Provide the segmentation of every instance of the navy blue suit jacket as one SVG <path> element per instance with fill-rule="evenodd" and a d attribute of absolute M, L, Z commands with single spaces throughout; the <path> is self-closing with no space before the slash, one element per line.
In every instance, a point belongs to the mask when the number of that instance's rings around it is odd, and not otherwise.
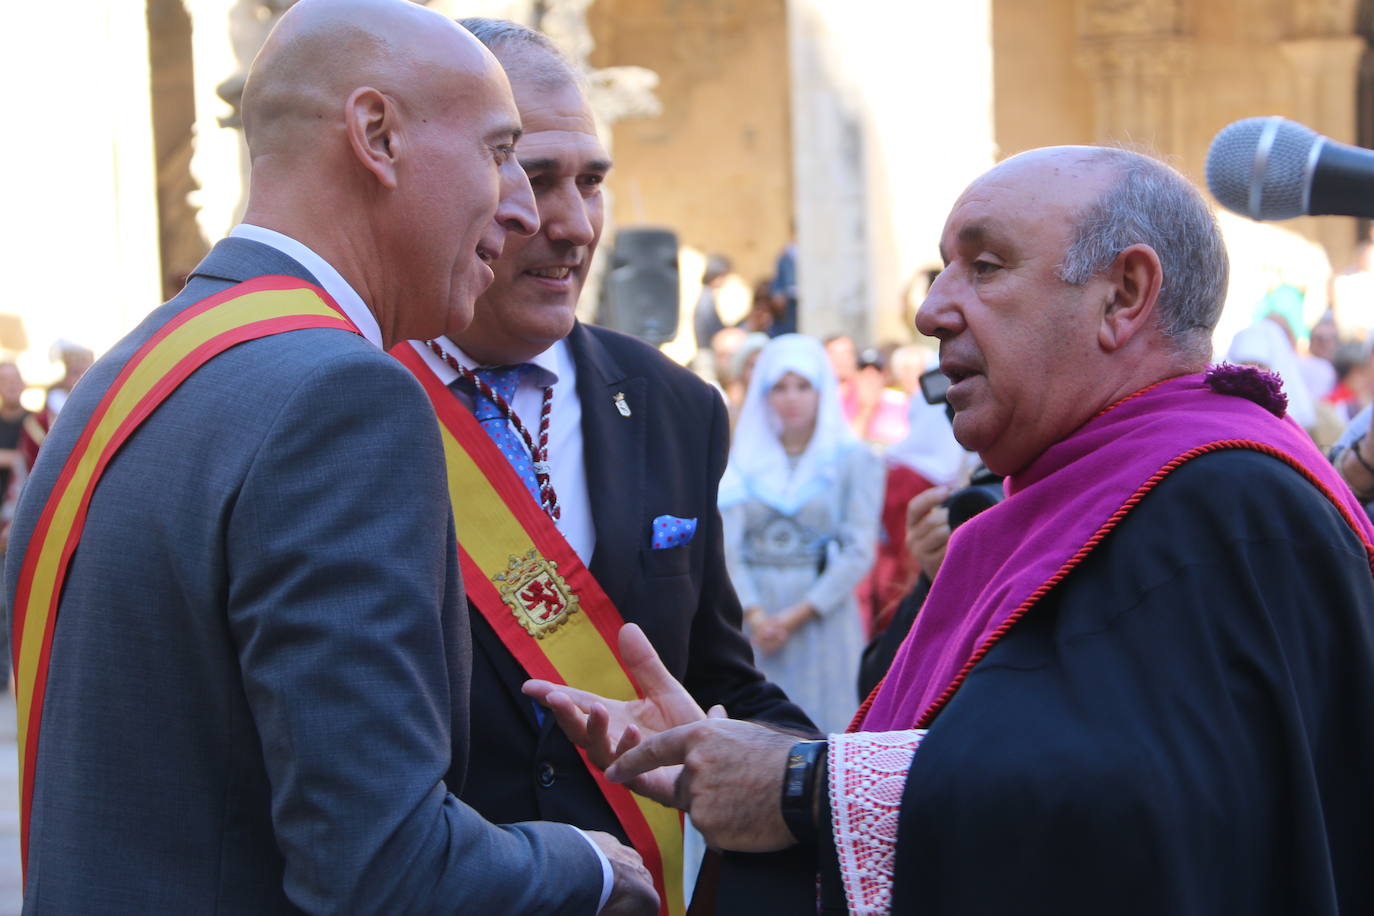
<path fill-rule="evenodd" d="M 457 565 L 440 441 L 431 409 L 414 378 L 393 359 L 354 334 L 304 329 L 238 345 L 195 372 L 149 418 L 111 462 L 92 499 L 84 537 L 73 558 L 57 621 L 38 761 L 25 913 L 592 913 L 602 887 L 595 852 L 570 829 L 555 824 L 494 827 L 456 798 L 467 768 L 470 640 Z M 238 281 L 267 273 L 308 277 L 297 263 L 255 242 L 230 238 L 217 245 L 178 297 L 158 309 L 94 366 L 73 392 L 45 443 L 19 507 L 5 575 L 10 598 L 35 522 L 74 443 L 105 390 L 137 347 L 180 310 Z"/>
<path fill-rule="evenodd" d="M 641 626 L 671 673 L 684 684 L 704 709 L 719 702 L 735 718 L 757 719 L 809 732 L 815 730 L 808 717 L 754 667 L 751 646 L 740 631 L 741 608 L 725 567 L 717 491 L 728 453 L 729 421 L 723 401 L 717 391 L 640 340 L 603 328 L 577 323 L 567 341 L 576 366 L 588 489 L 597 542 L 589 568 L 625 620 Z M 471 613 L 475 644 L 473 685 L 474 703 L 472 764 L 463 798 L 493 821 L 557 820 L 626 837 L 576 751 L 549 715 L 540 726 L 520 686 L 527 676 L 476 608 Z M 652 521 L 663 514 L 699 520 L 690 543 L 670 549 L 651 549 Z M 615 396 L 623 395 L 631 415 L 620 414 Z M 755 881 L 747 881 L 749 896 L 766 893 Z M 722 891 L 736 884 L 728 872 Z"/>

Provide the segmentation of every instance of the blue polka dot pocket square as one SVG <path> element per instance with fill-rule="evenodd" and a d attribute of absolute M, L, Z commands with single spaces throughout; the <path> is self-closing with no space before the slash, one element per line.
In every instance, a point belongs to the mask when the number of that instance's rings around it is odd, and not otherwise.
<path fill-rule="evenodd" d="M 662 515 L 653 520 L 651 545 L 654 550 L 664 550 L 684 545 L 690 542 L 696 531 L 698 522 L 696 518 L 680 518 L 670 515 Z"/>

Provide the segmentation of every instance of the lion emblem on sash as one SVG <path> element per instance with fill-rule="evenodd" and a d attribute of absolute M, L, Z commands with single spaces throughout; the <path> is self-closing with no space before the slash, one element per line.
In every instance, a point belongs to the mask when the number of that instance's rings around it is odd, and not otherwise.
<path fill-rule="evenodd" d="M 503 599 L 526 632 L 540 639 L 556 630 L 578 610 L 579 600 L 558 573 L 556 563 L 540 555 L 536 549 L 531 549 L 523 557 L 511 556 L 507 570 L 492 577 Z"/>

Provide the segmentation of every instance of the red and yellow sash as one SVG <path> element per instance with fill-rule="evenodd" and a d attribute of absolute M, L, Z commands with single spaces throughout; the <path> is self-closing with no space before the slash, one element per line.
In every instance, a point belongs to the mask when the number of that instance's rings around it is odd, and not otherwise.
<path fill-rule="evenodd" d="M 13 605 L 13 658 L 18 716 L 19 775 L 21 798 L 21 857 L 26 873 L 29 831 L 44 698 L 59 602 L 70 560 L 81 539 L 90 501 L 106 466 L 135 430 L 185 379 L 212 358 L 239 343 L 287 331 L 308 328 L 333 328 L 358 333 L 326 293 L 305 281 L 285 276 L 264 276 L 236 285 L 189 307 L 166 324 L 130 358 L 99 403 L 63 467 L 27 545 Z"/>
<path fill-rule="evenodd" d="M 639 695 L 618 654 L 618 633 L 623 621 L 612 602 L 473 416 L 437 378 L 410 344 L 404 343 L 391 352 L 418 377 L 434 405 L 442 433 L 464 585 L 469 597 L 528 675 L 557 683 L 572 684 L 611 699 L 632 700 Z M 662 902 L 660 914 L 678 916 L 685 911 L 682 881 L 682 815 L 608 781 L 583 755 L 584 762 L 654 879 Z"/>

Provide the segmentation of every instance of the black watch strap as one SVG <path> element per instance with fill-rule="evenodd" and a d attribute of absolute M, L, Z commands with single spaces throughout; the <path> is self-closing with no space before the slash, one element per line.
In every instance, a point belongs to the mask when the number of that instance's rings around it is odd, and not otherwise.
<path fill-rule="evenodd" d="M 815 800 L 820 772 L 824 764 L 829 742 L 822 740 L 809 740 L 795 743 L 788 753 L 782 788 L 781 811 L 784 822 L 795 838 L 801 843 L 813 844 L 817 838 L 817 828 L 815 816 Z"/>

